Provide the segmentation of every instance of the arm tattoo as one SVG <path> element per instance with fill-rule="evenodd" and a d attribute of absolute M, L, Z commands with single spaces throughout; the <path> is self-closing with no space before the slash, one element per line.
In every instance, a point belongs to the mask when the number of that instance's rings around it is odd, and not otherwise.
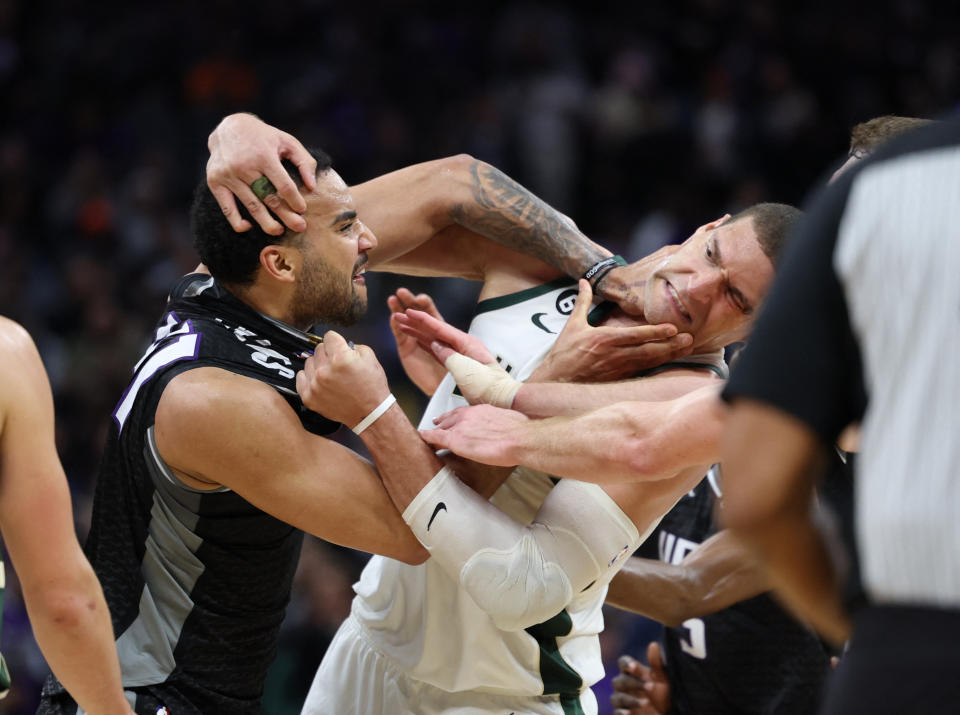
<path fill-rule="evenodd" d="M 578 231 L 570 220 L 497 169 L 480 161 L 474 161 L 470 167 L 473 201 L 467 204 L 457 204 L 450 214 L 457 223 L 506 247 L 535 257 L 575 278 L 580 277 L 590 267 L 611 254 Z"/>

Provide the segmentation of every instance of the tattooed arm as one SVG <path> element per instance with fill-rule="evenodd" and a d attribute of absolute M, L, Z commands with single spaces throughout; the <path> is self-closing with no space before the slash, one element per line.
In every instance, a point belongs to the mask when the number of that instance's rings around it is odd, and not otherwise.
<path fill-rule="evenodd" d="M 479 235 L 512 250 L 524 253 L 574 278 L 582 276 L 590 267 L 612 254 L 585 236 L 573 221 L 492 166 L 465 154 L 403 168 L 351 188 L 361 217 L 376 234 L 381 245 L 370 253 L 371 265 L 413 273 L 483 278 L 484 252 L 467 240 L 451 241 Z M 227 116 L 211 134 L 209 144 L 212 153 L 208 166 L 216 167 L 216 173 L 208 173 L 208 182 L 217 197 L 240 170 L 240 158 L 233 146 L 242 137 L 244 149 L 243 165 L 244 177 L 252 176 L 251 163 L 261 162 L 266 167 L 275 164 L 279 135 L 289 142 L 292 138 L 249 114 Z M 600 295 L 622 298 L 629 286 L 627 267 L 614 269 L 600 283 Z M 431 238 L 444 245 L 445 251 L 430 250 Z M 284 156 L 298 157 L 299 153 L 288 151 Z M 460 248 L 451 252 L 451 243 Z M 423 251 L 410 253 L 423 245 Z M 630 300 L 623 306 L 630 311 Z"/>
<path fill-rule="evenodd" d="M 403 168 L 351 188 L 360 214 L 376 234 L 380 245 L 370 253 L 371 263 L 398 265 L 427 263 L 422 255 L 408 255 L 423 243 L 438 243 L 448 251 L 451 243 L 458 247 L 457 253 L 470 253 L 479 235 L 511 250 L 529 255 L 572 277 L 579 277 L 593 264 L 611 255 L 609 251 L 587 238 L 568 217 L 551 207 L 497 169 L 468 155 L 459 155 Z"/>

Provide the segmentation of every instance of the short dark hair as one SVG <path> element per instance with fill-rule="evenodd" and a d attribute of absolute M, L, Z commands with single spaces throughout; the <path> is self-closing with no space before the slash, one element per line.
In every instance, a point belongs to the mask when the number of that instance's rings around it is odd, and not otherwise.
<path fill-rule="evenodd" d="M 753 218 L 753 227 L 758 241 L 764 253 L 776 267 L 787 237 L 802 214 L 800 210 L 793 206 L 785 204 L 768 202 L 756 204 L 736 214 L 728 220 L 727 224 L 749 218 Z"/>
<path fill-rule="evenodd" d="M 237 200 L 237 206 L 242 217 L 251 222 L 252 228 L 242 233 L 235 232 L 225 218 L 220 207 L 203 178 L 197 186 L 191 210 L 191 224 L 194 246 L 200 258 L 214 277 L 223 282 L 237 284 L 248 284 L 253 282 L 259 263 L 259 254 L 265 246 L 285 243 L 298 234 L 286 228 L 283 234 L 276 236 L 264 232 L 252 218 L 244 205 Z M 308 149 L 309 153 L 317 162 L 317 175 L 332 168 L 332 159 L 320 149 Z M 304 185 L 298 168 L 289 160 L 283 159 L 282 164 L 299 189 Z M 275 220 L 280 220 L 271 212 Z"/>
<path fill-rule="evenodd" d="M 862 157 L 874 151 L 881 145 L 892 139 L 910 131 L 932 124 L 935 120 L 891 115 L 883 115 L 854 126 L 851 132 L 849 155 L 853 156 Z"/>

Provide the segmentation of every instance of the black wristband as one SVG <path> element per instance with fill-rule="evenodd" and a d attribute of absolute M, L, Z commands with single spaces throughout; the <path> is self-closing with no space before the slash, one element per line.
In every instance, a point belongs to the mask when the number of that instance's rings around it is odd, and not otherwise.
<path fill-rule="evenodd" d="M 592 288 L 596 288 L 602 278 L 610 271 L 617 267 L 627 265 L 626 261 L 619 254 L 602 260 L 598 262 L 584 273 L 583 278 L 589 281 Z"/>

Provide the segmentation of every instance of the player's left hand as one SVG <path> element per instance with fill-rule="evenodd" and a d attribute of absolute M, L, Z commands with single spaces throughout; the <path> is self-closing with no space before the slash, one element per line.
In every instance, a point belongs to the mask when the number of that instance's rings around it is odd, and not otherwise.
<path fill-rule="evenodd" d="M 658 642 L 654 641 L 648 645 L 647 655 L 650 666 L 647 666 L 628 655 L 623 655 L 617 660 L 621 672 L 613 680 L 614 693 L 611 697 L 611 704 L 616 708 L 613 715 L 666 715 L 670 709 L 670 695 L 669 682 L 662 664 Z"/>
<path fill-rule="evenodd" d="M 689 354 L 692 349 L 692 336 L 685 333 L 678 334 L 676 328 L 670 324 L 654 325 L 592 326 L 587 322 L 592 300 L 590 284 L 582 278 L 579 283 L 579 292 L 574 309 L 556 342 L 531 379 L 538 381 L 602 382 L 635 376 L 639 372 Z"/>
<path fill-rule="evenodd" d="M 330 419 L 352 427 L 360 422 L 387 397 L 390 392 L 386 376 L 372 349 L 364 345 L 350 346 L 344 338 L 334 331 L 328 331 L 312 356 L 306 360 L 304 369 L 296 374 L 297 391 L 306 406 Z"/>

